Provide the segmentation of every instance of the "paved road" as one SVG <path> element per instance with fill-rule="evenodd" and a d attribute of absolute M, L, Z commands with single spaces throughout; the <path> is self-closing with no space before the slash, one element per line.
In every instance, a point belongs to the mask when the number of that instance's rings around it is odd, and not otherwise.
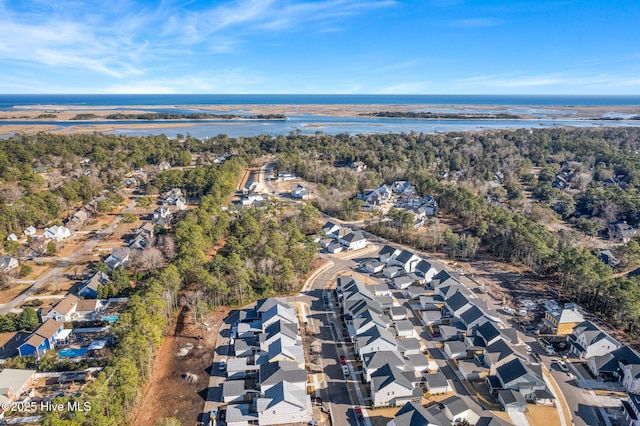
<path fill-rule="evenodd" d="M 121 216 L 116 216 L 111 225 L 103 231 L 97 234 L 96 237 L 88 241 L 70 256 L 48 271 L 42 276 L 34 282 L 32 286 L 9 302 L 0 307 L 0 315 L 5 315 L 24 302 L 26 298 L 30 296 L 38 290 L 51 279 L 58 275 L 62 274 L 62 271 L 73 264 L 75 260 L 89 252 L 107 235 L 113 232 L 121 220 Z M 127 212 L 131 210 L 135 203 L 133 200 L 122 213 Z"/>

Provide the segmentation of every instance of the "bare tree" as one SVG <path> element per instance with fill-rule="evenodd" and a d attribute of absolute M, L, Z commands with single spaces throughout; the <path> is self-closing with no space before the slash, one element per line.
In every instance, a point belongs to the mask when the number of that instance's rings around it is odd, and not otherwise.
<path fill-rule="evenodd" d="M 170 263 L 175 257 L 175 241 L 171 235 L 166 234 L 158 236 L 156 242 L 156 246 L 159 247 L 162 252 L 166 258 Z"/>
<path fill-rule="evenodd" d="M 6 204 L 10 205 L 14 203 L 20 199 L 25 195 L 25 191 L 23 188 L 15 186 L 17 187 L 11 187 L 5 188 L 0 192 L 0 196 L 5 200 Z"/>
<path fill-rule="evenodd" d="M 148 247 L 142 250 L 134 251 L 132 254 L 132 265 L 136 270 L 146 272 L 158 269 L 165 266 L 166 262 L 165 258 L 161 250 L 155 247 Z"/>

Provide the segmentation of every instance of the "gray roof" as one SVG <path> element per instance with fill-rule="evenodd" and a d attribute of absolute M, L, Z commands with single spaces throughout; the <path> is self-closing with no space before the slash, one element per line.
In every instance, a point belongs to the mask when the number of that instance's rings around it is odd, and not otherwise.
<path fill-rule="evenodd" d="M 245 388 L 245 380 L 226 380 L 222 385 L 222 391 L 224 397 L 234 397 L 244 395 L 246 391 Z"/>
<path fill-rule="evenodd" d="M 275 362 L 272 362 L 260 365 L 259 376 L 260 385 L 273 385 L 281 381 L 286 381 L 294 383 L 306 383 L 307 379 L 306 371 L 304 369 L 300 369 L 295 363 L 283 361 L 279 361 Z"/>
<path fill-rule="evenodd" d="M 362 232 L 358 230 L 348 234 L 341 238 L 345 241 L 348 242 L 354 242 L 361 241 L 366 239 L 362 233 Z"/>
<path fill-rule="evenodd" d="M 400 320 L 395 322 L 395 326 L 396 330 L 401 331 L 408 331 L 413 330 L 413 325 L 411 321 L 409 320 Z"/>
<path fill-rule="evenodd" d="M 502 390 L 498 391 L 498 396 L 502 401 L 505 406 L 510 405 L 526 406 L 527 402 L 526 401 L 520 392 L 515 391 L 510 389 L 508 390 Z"/>
<path fill-rule="evenodd" d="M 485 342 L 485 343 L 489 342 L 495 338 L 501 336 L 501 332 L 492 322 L 488 321 L 480 325 L 476 330 L 476 335 L 480 336 Z"/>
<path fill-rule="evenodd" d="M 498 367 L 496 371 L 497 374 L 500 378 L 503 385 L 507 386 L 517 380 L 522 378 L 527 382 L 531 383 L 533 381 L 540 385 L 544 385 L 544 381 L 539 374 L 531 369 L 535 366 L 527 366 L 521 358 L 515 358 L 514 359 Z"/>
<path fill-rule="evenodd" d="M 258 417 L 257 413 L 250 411 L 250 404 L 231 404 L 227 406 L 226 413 L 226 423 L 256 421 Z"/>
<path fill-rule="evenodd" d="M 398 345 L 401 349 L 405 351 L 412 350 L 420 350 L 422 346 L 420 340 L 414 337 L 408 337 L 406 338 L 400 338 L 396 340 Z"/>
<path fill-rule="evenodd" d="M 383 339 L 388 341 L 391 343 L 395 343 L 395 339 L 393 335 L 388 331 L 384 329 L 377 325 L 375 325 L 359 335 L 358 336 L 358 340 L 362 339 L 362 344 L 358 344 L 359 348 L 374 342 L 379 339 Z"/>
<path fill-rule="evenodd" d="M 463 294 L 459 292 L 457 292 L 446 299 L 446 303 L 449 308 L 455 312 L 470 303 L 469 299 Z"/>
<path fill-rule="evenodd" d="M 448 386 L 448 381 L 446 377 L 443 372 L 437 371 L 439 372 L 431 373 L 423 375 L 429 387 L 432 388 Z"/>
<path fill-rule="evenodd" d="M 285 308 L 296 310 L 285 298 L 279 298 L 273 297 L 271 298 L 261 299 L 256 302 L 256 311 L 260 313 L 264 313 L 276 305 L 280 305 Z"/>
<path fill-rule="evenodd" d="M 399 254 L 398 254 L 395 260 L 400 263 L 404 264 L 409 261 L 412 257 L 417 256 L 416 254 L 407 250 L 401 250 L 403 251 Z"/>
<path fill-rule="evenodd" d="M 390 314 L 391 316 L 402 315 L 407 315 L 407 309 L 401 306 L 392 306 L 390 309 Z"/>
<path fill-rule="evenodd" d="M 399 252 L 399 249 L 388 245 L 386 245 L 380 250 L 379 254 L 382 255 L 392 255 L 397 252 Z"/>
<path fill-rule="evenodd" d="M 432 267 L 433 269 L 433 265 L 429 262 L 423 259 L 416 265 L 415 271 L 420 273 L 423 277 Z"/>
<path fill-rule="evenodd" d="M 267 390 L 264 394 L 264 398 L 257 398 L 255 401 L 256 410 L 261 412 L 274 406 L 281 402 L 285 401 L 298 407 L 302 410 L 308 408 L 306 389 L 303 389 L 288 382 L 282 381 Z"/>
<path fill-rule="evenodd" d="M 372 374 L 371 387 L 372 385 L 372 392 L 376 392 L 388 386 L 393 383 L 397 383 L 406 388 L 412 390 L 414 387 L 409 375 L 409 374 L 413 375 L 413 373 L 408 374 L 389 364 L 385 364 Z"/>
<path fill-rule="evenodd" d="M 485 350 L 486 353 L 491 354 L 497 354 L 497 361 L 501 360 L 515 353 L 514 352 L 510 345 L 502 339 L 500 339 L 488 346 Z"/>
<path fill-rule="evenodd" d="M 454 395 L 445 399 L 439 403 L 443 405 L 452 413 L 454 417 L 458 414 L 470 409 L 470 408 L 467 404 L 463 399 L 459 397 Z"/>
<path fill-rule="evenodd" d="M 375 370 L 381 367 L 386 364 L 389 364 L 398 367 L 402 367 L 404 364 L 404 360 L 400 358 L 399 354 L 394 351 L 379 351 L 377 352 L 373 352 L 362 355 L 363 364 L 366 368 L 371 370 Z"/>
<path fill-rule="evenodd" d="M 427 369 L 429 364 L 427 359 L 425 355 L 423 354 L 413 354 L 409 355 L 404 356 L 406 360 L 409 367 L 413 367 L 415 371 L 415 367 L 422 368 L 425 370 Z"/>
<path fill-rule="evenodd" d="M 465 311 L 460 315 L 460 319 L 466 324 L 468 325 L 472 323 L 485 316 L 484 312 L 475 305 Z"/>
<path fill-rule="evenodd" d="M 395 422 L 396 426 L 416 426 L 439 425 L 443 424 L 431 414 L 425 407 L 420 404 L 412 402 L 407 402 L 395 415 Z"/>
<path fill-rule="evenodd" d="M 464 342 L 460 341 L 446 341 L 448 342 L 444 342 L 444 346 L 449 349 L 449 352 L 453 354 L 458 353 L 464 352 L 467 350 L 467 346 Z"/>
<path fill-rule="evenodd" d="M 260 336 L 260 342 L 266 341 L 278 335 L 283 335 L 288 337 L 292 339 L 292 340 L 296 340 L 298 336 L 298 323 L 290 323 L 278 320 L 266 327 L 264 334 L 263 332 Z"/>

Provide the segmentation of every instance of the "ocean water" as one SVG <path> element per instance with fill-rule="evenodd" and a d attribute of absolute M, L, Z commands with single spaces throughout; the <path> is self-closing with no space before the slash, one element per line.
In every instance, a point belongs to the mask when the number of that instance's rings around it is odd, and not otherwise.
<path fill-rule="evenodd" d="M 387 118 L 356 116 L 322 116 L 310 114 L 289 115 L 286 120 L 181 120 L 172 122 L 176 127 L 154 129 L 153 124 L 163 123 L 162 119 L 149 122 L 125 120 L 93 121 L 49 121 L 45 119 L 36 121 L 0 120 L 0 125 L 23 125 L 44 124 L 55 126 L 56 131 L 77 126 L 92 131 L 90 126 L 110 124 L 114 129 L 103 133 L 127 135 L 153 135 L 164 134 L 172 138 L 180 134 L 203 138 L 224 134 L 231 137 L 265 135 L 285 135 L 292 132 L 310 135 L 320 132 L 327 134 L 347 133 L 352 134 L 393 133 L 439 133 L 449 131 L 466 131 L 488 129 L 540 128 L 558 126 L 589 127 L 612 126 L 640 126 L 640 120 L 626 120 L 630 115 L 615 110 L 615 106 L 640 106 L 640 96 L 543 96 L 521 95 L 51 95 L 0 95 L 0 109 L 13 111 L 59 105 L 66 106 L 130 109 L 176 113 L 211 112 L 197 106 L 218 105 L 238 105 L 227 112 L 239 115 L 248 114 L 242 105 L 260 104 L 264 105 L 283 104 L 326 104 L 434 105 L 434 107 L 416 107 L 415 111 L 451 112 L 502 112 L 528 115 L 535 118 L 528 120 L 426 120 L 403 118 Z M 574 118 L 569 114 L 558 115 L 559 108 L 564 106 L 589 106 L 612 107 L 603 115 L 623 119 L 615 122 Z M 131 124 L 137 125 L 135 129 L 126 129 Z M 10 136 L 4 133 L 0 138 Z"/>
<path fill-rule="evenodd" d="M 253 94 L 249 95 L 193 94 L 169 95 L 119 95 L 67 94 L 0 94 L 0 109 L 9 109 L 41 105 L 106 106 L 126 106 L 143 105 L 148 106 L 171 105 L 238 105 L 261 104 L 383 104 L 391 105 L 400 104 L 415 105 L 419 104 L 434 105 L 485 105 L 510 106 L 640 106 L 640 95 L 622 96 L 568 95 L 396 95 L 264 95 Z"/>

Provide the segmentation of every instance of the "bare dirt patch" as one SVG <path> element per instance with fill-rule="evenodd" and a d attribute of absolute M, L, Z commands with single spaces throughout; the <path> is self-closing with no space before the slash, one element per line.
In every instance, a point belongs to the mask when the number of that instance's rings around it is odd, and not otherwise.
<path fill-rule="evenodd" d="M 11 284 L 10 287 L 4 290 L 0 291 L 0 303 L 2 304 L 7 303 L 14 299 L 18 295 L 31 286 L 31 284 Z"/>
<path fill-rule="evenodd" d="M 527 412 L 525 412 L 525 416 L 529 422 L 533 426 L 537 426 L 541 425 L 548 426 L 560 426 L 561 422 L 558 414 L 558 410 L 554 407 L 548 406 L 542 406 L 531 404 L 527 404 Z"/>
<path fill-rule="evenodd" d="M 184 424 L 193 424 L 203 410 L 210 376 L 209 370 L 215 349 L 215 338 L 224 319 L 228 316 L 230 309 L 226 307 L 219 307 L 206 318 L 211 330 L 204 332 L 204 339 L 197 340 L 203 333 L 202 324 L 194 324 L 190 315 L 180 315 L 161 347 L 155 362 L 154 369 L 151 379 L 137 408 L 132 424 L 152 426 L 157 419 L 168 417 L 176 417 Z M 176 356 L 179 350 L 192 343 L 194 347 L 184 356 Z M 197 376 L 197 381 L 190 382 L 184 378 L 186 374 Z"/>

